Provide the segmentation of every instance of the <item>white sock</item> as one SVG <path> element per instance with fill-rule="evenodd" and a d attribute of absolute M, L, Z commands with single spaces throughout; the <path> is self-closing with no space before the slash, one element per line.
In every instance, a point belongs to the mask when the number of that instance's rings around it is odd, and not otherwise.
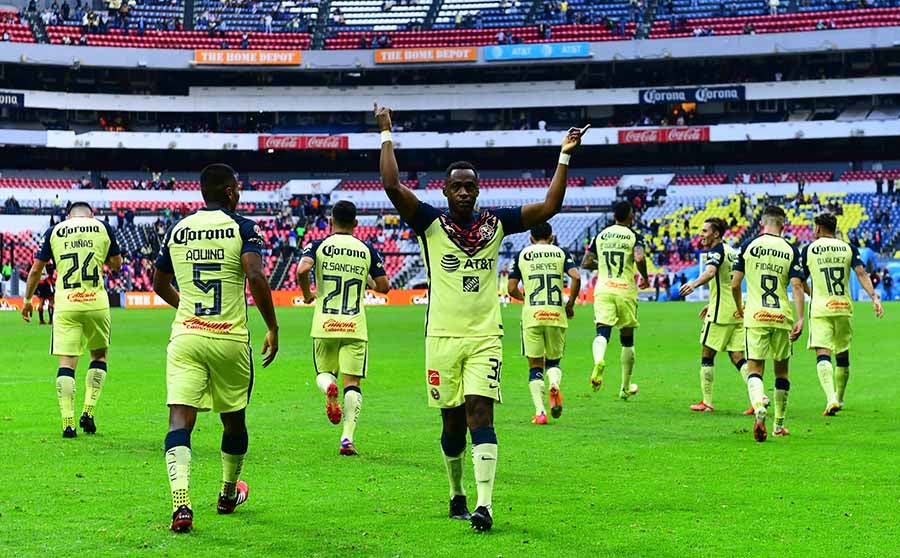
<path fill-rule="evenodd" d="M 634 347 L 622 347 L 621 359 L 622 373 L 622 389 L 626 391 L 630 390 L 631 379 L 635 361 L 635 354 Z"/>
<path fill-rule="evenodd" d="M 592 346 L 593 356 L 595 364 L 605 360 L 605 354 L 608 342 L 606 338 L 598 335 L 594 338 Z"/>
<path fill-rule="evenodd" d="M 817 362 L 817 372 L 822 389 L 826 396 L 827 403 L 831 403 L 837 400 L 834 383 L 834 372 L 832 364 L 830 360 L 822 360 Z"/>
<path fill-rule="evenodd" d="M 544 389 L 545 385 L 543 380 L 531 380 L 529 383 L 529 388 L 535 408 L 535 415 L 545 414 L 545 409 L 543 401 L 544 395 Z"/>
<path fill-rule="evenodd" d="M 337 378 L 333 374 L 329 373 L 319 373 L 316 378 L 316 383 L 321 392 L 324 394 L 326 393 L 329 386 L 333 383 L 337 383 Z"/>
<path fill-rule="evenodd" d="M 553 387 L 559 388 L 561 382 L 562 374 L 562 370 L 558 367 L 553 367 L 548 368 L 547 373 L 549 377 L 550 386 Z"/>
<path fill-rule="evenodd" d="M 762 379 L 759 377 L 750 377 L 747 382 L 749 398 L 754 409 L 759 409 L 760 407 L 764 407 L 764 385 Z"/>
<path fill-rule="evenodd" d="M 701 386 L 703 397 L 703 402 L 708 406 L 713 407 L 713 393 L 714 371 L 714 367 L 710 366 L 702 365 L 700 369 Z"/>
<path fill-rule="evenodd" d="M 351 390 L 347 390 L 344 395 L 343 429 L 342 440 L 346 439 L 352 442 L 354 433 L 358 422 L 362 399 L 361 391 Z"/>

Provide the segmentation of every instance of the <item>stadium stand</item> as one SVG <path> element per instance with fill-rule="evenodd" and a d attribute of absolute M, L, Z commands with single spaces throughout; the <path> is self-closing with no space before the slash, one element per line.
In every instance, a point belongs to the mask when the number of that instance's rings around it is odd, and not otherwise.
<path fill-rule="evenodd" d="M 330 7 L 330 16 L 329 21 L 331 29 L 345 29 L 357 31 L 393 31 L 407 28 L 416 23 L 424 22 L 432 6 L 432 0 L 418 0 L 412 4 L 399 0 L 332 0 Z"/>
<path fill-rule="evenodd" d="M 241 47 L 244 31 L 223 31 L 224 36 L 210 36 L 209 32 L 199 31 L 150 30 L 140 35 L 133 33 L 126 35 L 121 29 L 111 29 L 105 34 L 90 34 L 86 36 L 87 46 L 184 49 L 206 49 L 237 48 Z M 247 30 L 248 40 L 248 48 L 280 50 L 308 49 L 310 45 L 310 35 L 303 33 L 271 34 Z M 62 44 L 67 36 L 73 40 L 81 35 L 80 30 L 69 27 L 63 26 L 52 26 L 47 29 L 51 44 Z"/>
<path fill-rule="evenodd" d="M 21 21 L 18 15 L 14 12 L 5 12 L 0 12 L 0 37 L 4 34 L 8 34 L 8 42 L 18 42 L 31 43 L 36 42 L 28 25 Z"/>
<path fill-rule="evenodd" d="M 479 180 L 479 188 L 486 189 L 537 188 L 545 188 L 549 187 L 551 178 L 483 178 Z M 574 187 L 585 186 L 587 178 L 578 176 L 568 178 L 567 187 Z M 444 185 L 444 179 L 435 179 L 428 182 L 427 189 L 442 189 Z"/>

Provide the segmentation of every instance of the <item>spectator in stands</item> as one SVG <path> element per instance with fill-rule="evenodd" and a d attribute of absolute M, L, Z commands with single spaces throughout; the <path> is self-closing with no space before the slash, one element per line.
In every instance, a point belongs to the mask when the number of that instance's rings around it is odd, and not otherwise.
<path fill-rule="evenodd" d="M 551 27 L 543 22 L 538 25 L 538 35 L 541 39 L 545 40 L 549 40 L 551 37 Z"/>
<path fill-rule="evenodd" d="M 797 194 L 799 199 L 800 197 L 800 202 L 803 203 L 805 186 L 806 186 L 806 182 L 803 176 L 799 176 L 797 182 Z"/>
<path fill-rule="evenodd" d="M 884 267 L 882 275 L 882 286 L 884 293 L 884 300 L 890 301 L 893 300 L 893 279 L 888 269 Z"/>
<path fill-rule="evenodd" d="M 769 11 L 772 16 L 778 15 L 778 9 L 780 5 L 780 0 L 768 0 Z"/>
<path fill-rule="evenodd" d="M 242 33 L 241 44 L 241 48 L 245 50 L 249 48 L 249 36 L 247 32 Z"/>
<path fill-rule="evenodd" d="M 754 35 L 756 34 L 756 30 L 754 24 L 750 22 L 746 22 L 744 25 L 742 32 L 746 35 Z"/>
<path fill-rule="evenodd" d="M 358 45 L 360 49 L 368 49 L 371 45 L 372 44 L 370 39 L 363 35 L 364 36 L 360 36 L 359 43 L 359 45 Z"/>
<path fill-rule="evenodd" d="M 506 44 L 507 40 L 507 36 L 505 32 L 506 31 L 500 30 L 497 35 L 497 44 L 500 45 Z"/>
<path fill-rule="evenodd" d="M 341 11 L 340 8 L 336 8 L 332 15 L 332 20 L 335 25 L 343 25 L 345 21 L 344 16 Z"/>
<path fill-rule="evenodd" d="M 879 173 L 876 177 L 875 181 L 876 189 L 876 195 L 883 195 L 884 177 L 883 173 Z"/>
<path fill-rule="evenodd" d="M 384 0 L 383 4 L 382 2 L 381 10 L 385 12 L 389 12 L 395 5 L 395 4 L 394 0 Z"/>
<path fill-rule="evenodd" d="M 273 31 L 272 22 L 273 24 L 273 18 L 271 13 L 265 15 L 263 19 L 264 25 L 264 32 L 270 35 Z"/>
<path fill-rule="evenodd" d="M 20 213 L 20 205 L 14 196 L 10 196 L 6 201 L 4 205 L 6 213 L 11 215 L 15 215 Z"/>
<path fill-rule="evenodd" d="M 888 177 L 887 182 L 887 195 L 893 197 L 895 193 L 895 177 L 896 176 L 892 175 Z"/>

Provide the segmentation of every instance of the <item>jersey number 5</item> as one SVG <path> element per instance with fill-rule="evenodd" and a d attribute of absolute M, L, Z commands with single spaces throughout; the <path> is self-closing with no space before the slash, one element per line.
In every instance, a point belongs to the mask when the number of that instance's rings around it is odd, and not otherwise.
<path fill-rule="evenodd" d="M 213 293 L 213 304 L 209 307 L 204 307 L 201 302 L 195 303 L 195 316 L 209 316 L 221 314 L 222 304 L 222 283 L 221 279 L 213 279 L 205 280 L 201 279 L 201 272 L 221 271 L 221 264 L 193 264 L 193 283 L 196 288 L 204 293 Z"/>

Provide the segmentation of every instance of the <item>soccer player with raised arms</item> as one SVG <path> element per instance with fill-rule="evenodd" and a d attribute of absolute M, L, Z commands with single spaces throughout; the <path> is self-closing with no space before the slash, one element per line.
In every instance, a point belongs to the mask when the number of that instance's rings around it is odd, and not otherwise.
<path fill-rule="evenodd" d="M 273 362 L 278 350 L 278 327 L 268 282 L 264 274 L 262 255 L 263 241 L 256 223 L 234 213 L 240 197 L 240 187 L 233 169 L 225 164 L 212 164 L 202 170 L 199 182 L 205 207 L 179 221 L 167 232 L 160 250 L 153 281 L 155 292 L 169 304 L 177 309 L 167 351 L 166 377 L 169 412 L 169 431 L 165 439 L 165 459 L 169 477 L 173 510 L 171 530 L 185 533 L 193 528 L 193 514 L 189 492 L 191 457 L 191 435 L 199 410 L 219 412 L 224 431 L 221 441 L 222 483 L 217 505 L 217 513 L 229 514 L 249 496 L 248 486 L 240 477 L 248 444 L 245 415 L 254 379 L 244 283 L 248 285 L 255 304 L 268 328 L 262 348 L 264 368 Z M 173 277 L 177 281 L 178 291 L 172 285 Z"/>
<path fill-rule="evenodd" d="M 624 400 L 637 393 L 639 387 L 631 382 L 635 362 L 634 331 L 639 325 L 637 317 L 637 301 L 638 285 L 635 281 L 635 269 L 640 276 L 640 289 L 649 287 L 643 237 L 631 228 L 634 217 L 633 208 L 629 202 L 623 201 L 614 205 L 614 224 L 602 230 L 591 243 L 582 261 L 582 268 L 598 271 L 594 303 L 596 335 L 592 345 L 594 365 L 590 380 L 592 388 L 596 391 L 602 387 L 606 363 L 605 355 L 613 326 L 620 329 L 621 355 L 621 386 L 618 396 Z"/>
<path fill-rule="evenodd" d="M 814 218 L 816 240 L 804 248 L 801 257 L 805 277 L 811 284 L 806 288 L 810 296 L 810 311 L 808 347 L 817 353 L 817 373 L 826 398 L 825 416 L 834 416 L 843 406 L 845 390 L 849 376 L 849 352 L 852 336 L 852 324 L 853 308 L 850 287 L 850 271 L 856 274 L 863 288 L 872 300 L 876 317 L 882 317 L 883 309 L 879 295 L 874 288 L 856 247 L 836 238 L 837 220 L 833 214 L 825 213 Z M 831 358 L 834 352 L 837 368 L 833 368 Z"/>
<path fill-rule="evenodd" d="M 798 250 L 782 237 L 786 215 L 781 207 L 769 206 L 764 209 L 762 220 L 764 232 L 744 245 L 735 263 L 732 278 L 732 294 L 738 315 L 742 317 L 745 330 L 745 354 L 748 361 L 748 392 L 755 416 L 753 431 L 754 437 L 760 443 L 767 439 L 766 421 L 767 410 L 764 395 L 763 373 L 766 359 L 773 359 L 776 379 L 774 395 L 775 403 L 774 436 L 786 436 L 790 433 L 784 426 L 785 414 L 790 386 L 789 377 L 789 360 L 792 353 L 792 344 L 801 334 L 804 323 L 804 294 L 802 284 L 802 270 Z M 747 304 L 743 305 L 741 284 L 747 276 Z M 793 307 L 788 299 L 788 286 L 792 289 Z"/>
<path fill-rule="evenodd" d="M 545 222 L 533 227 L 530 234 L 532 244 L 519 252 L 513 260 L 509 276 L 507 289 L 510 296 L 523 301 L 522 316 L 522 350 L 529 363 L 529 387 L 535 408 L 534 424 L 548 424 L 543 401 L 545 365 L 550 383 L 549 397 L 552 417 L 560 418 L 563 408 L 563 400 L 560 388 L 562 371 L 559 365 L 564 352 L 568 319 L 574 317 L 574 305 L 580 291 L 580 274 L 570 254 L 561 248 L 552 244 L 553 236 L 551 224 Z M 570 297 L 564 304 L 563 295 L 566 276 L 570 277 Z M 524 282 L 524 293 L 519 287 L 520 282 Z"/>
<path fill-rule="evenodd" d="M 712 216 L 703 223 L 700 234 L 701 245 L 707 250 L 704 255 L 706 265 L 703 273 L 695 280 L 684 284 L 679 291 L 682 297 L 688 296 L 705 283 L 710 285 L 709 305 L 700 313 L 705 322 L 701 332 L 701 365 L 700 372 L 702 399 L 699 403 L 690 406 L 690 411 L 703 412 L 714 412 L 713 395 L 714 361 L 717 352 L 728 351 L 731 361 L 740 373 L 745 384 L 748 376 L 747 364 L 743 354 L 744 346 L 744 335 L 742 321 L 737 315 L 734 299 L 730 291 L 733 265 L 737 258 L 737 250 L 722 241 L 727 225 L 723 219 Z M 752 408 L 746 414 L 754 413 Z"/>
<path fill-rule="evenodd" d="M 385 294 L 390 290 L 381 255 L 372 248 L 353 236 L 353 232 L 358 223 L 356 206 L 350 201 L 342 200 L 334 204 L 331 213 L 332 234 L 305 247 L 297 270 L 298 280 L 306 303 L 316 302 L 310 335 L 313 339 L 313 353 L 317 385 L 326 397 L 326 415 L 333 424 L 340 423 L 343 415 L 344 424 L 339 453 L 346 456 L 358 455 L 353 439 L 362 403 L 360 381 L 366 377 L 368 358 L 368 341 L 365 308 L 365 290 L 370 278 L 375 291 Z M 338 396 L 337 375 L 342 377 L 344 401 L 343 413 Z M 314 295 L 310 288 L 310 272 L 314 269 L 317 291 Z"/>
<path fill-rule="evenodd" d="M 75 385 L 75 371 L 79 358 L 87 347 L 91 359 L 85 379 L 85 393 L 83 411 L 78 423 L 85 434 L 96 434 L 94 414 L 107 374 L 107 351 L 110 340 L 110 319 L 109 302 L 104 283 L 104 264 L 117 271 L 123 263 L 114 233 L 106 223 L 95 218 L 91 206 L 83 202 L 72 202 L 67 209 L 67 218 L 47 231 L 27 278 L 22 316 L 29 323 L 33 314 L 32 299 L 45 267 L 52 259 L 57 269 L 56 282 L 56 313 L 52 316 L 51 353 L 59 358 L 56 385 L 62 420 L 63 438 L 75 438 L 77 434 L 74 425 Z"/>
<path fill-rule="evenodd" d="M 430 406 L 441 409 L 443 426 L 441 444 L 450 484 L 450 518 L 469 519 L 474 530 L 485 531 L 492 529 L 492 494 L 498 456 L 498 442 L 494 427 L 494 403 L 501 400 L 502 337 L 503 333 L 497 285 L 497 262 L 503 236 L 524 231 L 547 220 L 560 211 L 564 198 L 570 154 L 578 147 L 588 127 L 568 130 L 557 167 L 544 201 L 513 208 L 482 210 L 477 208 L 478 174 L 474 166 L 466 162 L 454 162 L 447 169 L 443 192 L 448 201 L 449 211 L 443 212 L 419 200 L 412 191 L 401 184 L 391 136 L 391 110 L 375 105 L 375 114 L 381 133 L 380 171 L 385 192 L 400 215 L 417 233 L 428 275 L 428 303 L 425 328 L 425 379 Z M 462 479 L 462 461 L 466 446 L 466 428 L 471 435 L 473 463 L 478 497 L 475 511 L 469 515 Z"/>

